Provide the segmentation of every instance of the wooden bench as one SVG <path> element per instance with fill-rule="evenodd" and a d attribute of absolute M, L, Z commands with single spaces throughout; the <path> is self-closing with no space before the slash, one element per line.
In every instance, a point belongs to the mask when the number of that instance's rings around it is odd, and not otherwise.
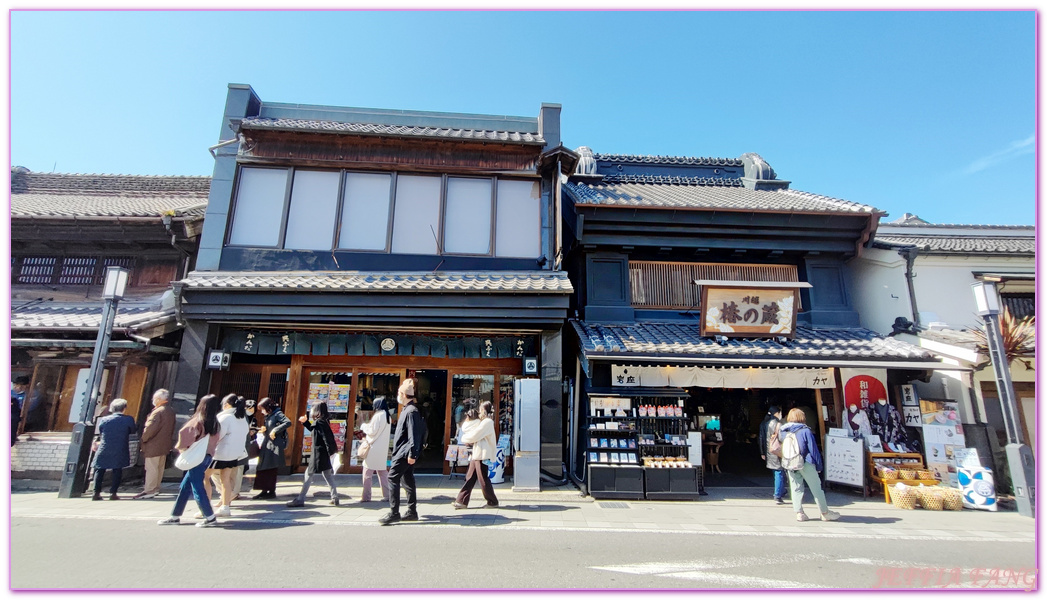
<path fill-rule="evenodd" d="M 875 466 L 889 466 L 896 469 L 926 470 L 922 455 L 918 453 L 876 453 L 870 452 L 868 463 L 869 480 L 878 484 L 883 488 L 886 503 L 890 503 L 889 486 L 900 482 L 909 485 L 937 485 L 939 480 L 915 479 L 904 479 L 900 478 L 887 480 L 883 479 L 876 471 Z"/>

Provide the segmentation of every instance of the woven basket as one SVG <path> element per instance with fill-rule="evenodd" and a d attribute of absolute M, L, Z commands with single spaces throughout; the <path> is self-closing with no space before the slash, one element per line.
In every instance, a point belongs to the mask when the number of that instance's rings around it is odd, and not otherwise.
<path fill-rule="evenodd" d="M 951 489 L 943 495 L 944 501 L 944 509 L 956 511 L 963 509 L 962 498 L 959 490 Z"/>
<path fill-rule="evenodd" d="M 917 479 L 917 472 L 912 469 L 903 469 L 905 468 L 899 470 L 899 478 L 905 480 L 913 480 Z"/>
<path fill-rule="evenodd" d="M 917 479 L 922 480 L 937 481 L 937 477 L 935 475 L 933 471 L 922 469 L 917 470 Z"/>
<path fill-rule="evenodd" d="M 934 487 L 921 487 L 917 489 L 917 493 L 921 506 L 926 509 L 939 511 L 944 509 L 944 496 Z"/>
<path fill-rule="evenodd" d="M 903 509 L 911 510 L 916 508 L 918 497 L 916 490 L 911 487 L 899 484 L 894 486 L 889 486 L 891 500 L 896 507 Z"/>
<path fill-rule="evenodd" d="M 892 481 L 897 480 L 898 476 L 898 471 L 892 468 L 884 466 L 877 466 L 877 469 L 879 472 L 880 477 L 886 481 Z"/>

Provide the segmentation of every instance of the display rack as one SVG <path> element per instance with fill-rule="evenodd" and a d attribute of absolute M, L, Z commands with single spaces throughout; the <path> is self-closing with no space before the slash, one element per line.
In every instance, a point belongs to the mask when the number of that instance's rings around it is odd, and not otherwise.
<path fill-rule="evenodd" d="M 690 448 L 688 443 L 687 416 L 683 411 L 685 392 L 674 390 L 657 393 L 644 389 L 631 393 L 617 390 L 607 393 L 590 392 L 588 416 L 584 439 L 588 469 L 589 494 L 595 498 L 685 500 L 697 500 L 704 490 L 701 468 L 688 463 Z"/>

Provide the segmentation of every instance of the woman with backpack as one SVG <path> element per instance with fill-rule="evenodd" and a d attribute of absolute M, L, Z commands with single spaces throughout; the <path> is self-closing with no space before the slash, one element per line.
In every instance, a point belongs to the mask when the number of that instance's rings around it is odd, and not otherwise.
<path fill-rule="evenodd" d="M 810 489 L 820 512 L 822 521 L 834 521 L 840 518 L 839 513 L 829 510 L 818 473 L 822 470 L 823 461 L 813 433 L 807 425 L 804 411 L 799 408 L 794 408 L 789 411 L 786 424 L 780 427 L 778 436 L 782 444 L 782 454 L 781 465 L 787 472 L 791 485 L 791 498 L 797 521 L 805 521 L 809 520 L 802 507 L 805 481 Z"/>

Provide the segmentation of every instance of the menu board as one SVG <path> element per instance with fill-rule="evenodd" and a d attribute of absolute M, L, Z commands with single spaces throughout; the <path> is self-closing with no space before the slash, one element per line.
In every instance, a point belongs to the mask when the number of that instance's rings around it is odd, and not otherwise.
<path fill-rule="evenodd" d="M 339 452 L 343 451 L 347 426 L 347 420 L 330 420 L 329 423 L 336 440 L 337 447 Z M 311 453 L 312 447 L 312 434 L 306 433 L 303 437 L 302 451 L 303 457 Z"/>
<path fill-rule="evenodd" d="M 320 383 L 310 383 L 307 398 L 307 411 L 311 409 L 314 404 L 318 402 L 326 402 L 328 407 L 328 411 L 332 413 L 344 413 L 348 412 L 350 389 L 350 384 Z"/>
<path fill-rule="evenodd" d="M 857 487 L 864 487 L 865 480 L 864 475 L 864 448 L 863 441 L 859 438 L 835 436 L 826 436 L 825 441 L 825 480 Z"/>

